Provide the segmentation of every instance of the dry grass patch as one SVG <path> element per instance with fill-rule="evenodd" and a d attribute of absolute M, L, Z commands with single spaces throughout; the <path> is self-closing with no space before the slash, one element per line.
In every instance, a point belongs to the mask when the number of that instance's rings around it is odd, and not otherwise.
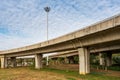
<path fill-rule="evenodd" d="M 52 72 L 42 71 L 32 70 L 28 68 L 13 68 L 15 69 L 11 68 L 13 69 L 0 69 L 0 80 L 69 80 L 71 79 L 67 79 L 64 75 Z"/>
<path fill-rule="evenodd" d="M 49 68 L 47 67 L 40 70 L 37 70 L 31 67 L 32 68 L 26 67 L 20 67 L 22 68 L 18 68 L 4 69 L 0 69 L 0 80 L 120 80 L 120 77 L 118 76 L 114 77 L 116 76 L 112 76 L 110 75 L 108 76 L 106 72 L 98 72 L 94 71 L 96 72 L 91 72 L 91 74 L 85 75 L 78 75 L 80 74 L 76 71 L 61 70 Z M 120 72 L 116 73 L 117 74 Z"/>

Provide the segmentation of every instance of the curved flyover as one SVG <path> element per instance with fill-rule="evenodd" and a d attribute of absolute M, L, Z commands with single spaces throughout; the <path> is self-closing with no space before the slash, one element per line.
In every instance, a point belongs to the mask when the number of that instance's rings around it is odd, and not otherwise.
<path fill-rule="evenodd" d="M 77 50 L 79 54 L 80 60 L 80 74 L 85 74 L 90 72 L 89 65 L 89 53 L 92 52 L 106 52 L 104 51 L 119 52 L 120 50 L 120 15 L 116 15 L 118 16 L 114 16 L 103 21 L 99 22 L 95 24 L 82 29 L 68 34 L 51 40 L 47 41 L 32 45 L 19 48 L 9 50 L 1 51 L 0 54 L 1 58 L 3 62 L 1 64 L 3 65 L 0 67 L 5 67 L 5 58 L 8 57 L 14 57 L 23 56 L 32 55 L 36 55 L 35 59 L 36 61 L 36 68 L 41 68 L 42 66 L 41 62 L 42 54 L 56 52 L 66 51 L 71 50 Z"/>

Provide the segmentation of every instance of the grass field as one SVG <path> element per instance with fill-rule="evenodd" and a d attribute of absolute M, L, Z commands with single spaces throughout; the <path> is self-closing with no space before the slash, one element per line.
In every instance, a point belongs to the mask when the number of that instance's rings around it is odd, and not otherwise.
<path fill-rule="evenodd" d="M 69 71 L 61 70 L 46 68 L 39 70 L 33 69 L 35 68 L 25 67 L 21 67 L 23 68 L 18 68 L 0 69 L 0 80 L 120 80 L 120 79 L 119 75 L 118 77 L 113 76 L 109 76 L 105 73 L 101 72 L 93 72 L 90 74 L 83 76 L 85 75 L 79 75 L 78 72 L 74 71 Z"/>

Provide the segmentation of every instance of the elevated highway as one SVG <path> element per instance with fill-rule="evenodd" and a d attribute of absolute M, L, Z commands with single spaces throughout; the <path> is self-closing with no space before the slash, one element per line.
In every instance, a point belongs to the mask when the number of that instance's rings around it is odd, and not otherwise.
<path fill-rule="evenodd" d="M 41 60 L 42 56 L 42 54 L 50 53 L 54 52 L 58 52 L 72 50 L 77 50 L 79 55 L 80 63 L 80 74 L 85 74 L 90 73 L 89 64 L 89 54 L 93 52 L 106 52 L 104 51 L 119 52 L 120 50 L 120 15 L 117 15 L 112 17 L 97 23 L 92 25 L 88 26 L 87 27 L 82 29 L 65 35 L 54 39 L 43 42 L 36 44 L 19 48 L 9 50 L 1 51 L 0 54 L 2 63 L 1 67 L 4 68 L 6 67 L 5 64 L 6 63 L 5 58 L 12 57 L 26 56 L 31 55 L 36 55 L 35 59 L 36 63 L 36 68 L 42 68 Z"/>

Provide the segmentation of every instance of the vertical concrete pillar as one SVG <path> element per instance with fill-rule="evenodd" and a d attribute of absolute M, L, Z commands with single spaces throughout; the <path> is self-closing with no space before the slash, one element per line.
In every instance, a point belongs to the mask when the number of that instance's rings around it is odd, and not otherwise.
<path fill-rule="evenodd" d="M 27 66 L 27 60 L 28 59 L 24 58 L 24 66 Z"/>
<path fill-rule="evenodd" d="M 74 62 L 72 56 L 69 56 L 68 58 L 68 62 L 69 64 L 73 64 Z"/>
<path fill-rule="evenodd" d="M 84 75 L 88 73 L 90 73 L 90 53 L 88 49 L 86 48 L 80 48 L 78 49 L 79 57 L 79 73 Z"/>
<path fill-rule="evenodd" d="M 25 66 L 25 62 L 23 57 L 22 61 L 22 65 Z"/>
<path fill-rule="evenodd" d="M 104 58 L 102 53 L 99 53 L 99 61 L 100 65 L 105 65 L 105 63 Z"/>
<path fill-rule="evenodd" d="M 69 61 L 67 57 L 65 57 L 64 60 L 65 64 L 68 64 L 69 62 Z"/>
<path fill-rule="evenodd" d="M 36 54 L 35 57 L 35 68 L 38 69 L 42 68 L 42 54 Z"/>
<path fill-rule="evenodd" d="M 7 66 L 7 57 L 3 56 L 1 56 L 1 68 L 7 68 L 8 64 Z"/>
<path fill-rule="evenodd" d="M 23 66 L 22 61 L 23 61 L 21 57 L 20 60 L 20 66 L 22 67 Z"/>
<path fill-rule="evenodd" d="M 48 67 L 49 63 L 49 56 L 47 56 L 46 59 L 46 64 Z"/>
<path fill-rule="evenodd" d="M 11 65 L 12 67 L 16 67 L 17 65 L 16 61 L 16 57 L 11 57 Z"/>
<path fill-rule="evenodd" d="M 74 63 L 74 59 L 73 56 L 70 56 L 70 64 L 73 64 Z"/>
<path fill-rule="evenodd" d="M 22 59 L 22 66 L 26 66 L 24 64 L 24 59 Z"/>
<path fill-rule="evenodd" d="M 112 64 L 112 54 L 111 53 L 107 53 L 106 60 L 106 66 L 111 66 Z"/>
<path fill-rule="evenodd" d="M 70 57 L 68 57 L 68 64 L 70 64 Z"/>

